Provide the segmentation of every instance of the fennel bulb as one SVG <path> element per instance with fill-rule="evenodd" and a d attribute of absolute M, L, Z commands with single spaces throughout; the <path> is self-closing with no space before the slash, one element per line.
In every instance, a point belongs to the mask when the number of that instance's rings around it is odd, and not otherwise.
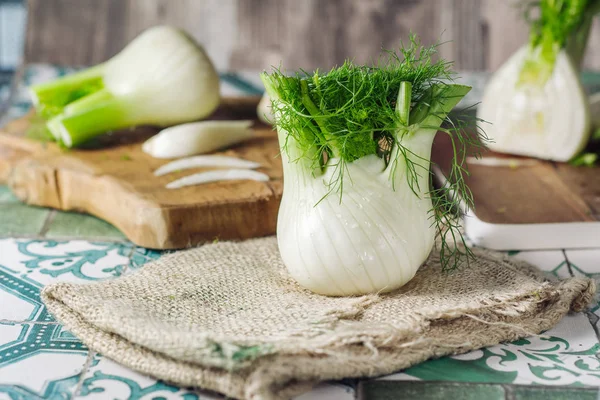
<path fill-rule="evenodd" d="M 220 100 L 218 74 L 203 48 L 181 30 L 167 26 L 158 26 L 143 32 L 119 53 L 104 63 L 53 81 L 33 86 L 31 90 L 34 105 L 42 115 L 51 118 L 46 125 L 54 137 L 67 147 L 75 147 L 104 132 L 142 124 L 165 126 L 188 122 L 206 117 L 216 109 Z"/>
<path fill-rule="evenodd" d="M 254 137 L 254 131 L 249 127 L 253 124 L 251 120 L 229 121 L 222 121 L 205 121 L 182 124 L 164 129 L 156 135 L 147 140 L 142 146 L 143 151 L 157 158 L 171 158 L 184 157 L 212 152 L 219 149 L 243 142 Z"/>
<path fill-rule="evenodd" d="M 484 92 L 481 104 L 478 108 L 477 117 L 490 123 L 485 129 L 490 141 L 489 148 L 495 151 L 558 161 L 568 161 L 582 151 L 589 140 L 591 127 L 588 100 L 580 81 L 578 68 L 582 58 L 594 11 L 600 4 L 599 0 L 541 0 L 540 5 L 540 19 L 533 22 L 530 43 L 520 49 L 493 75 Z"/>
<path fill-rule="evenodd" d="M 430 156 L 433 139 L 445 116 L 471 88 L 465 86 L 441 83 L 440 79 L 449 77 L 448 64 L 442 61 L 434 63 L 430 60 L 436 48 L 420 48 L 413 37 L 410 49 L 402 49 L 403 59 L 393 53 L 387 64 L 372 68 L 357 66 L 349 62 L 324 74 L 287 76 L 278 71 L 261 74 L 264 84 L 273 101 L 284 170 L 284 189 L 278 217 L 277 234 L 281 256 L 291 275 L 303 286 L 317 293 L 334 296 L 363 294 L 394 290 L 408 282 L 432 250 L 435 236 L 445 216 L 439 192 L 430 189 Z M 459 178 L 451 189 L 466 192 L 463 180 Z M 460 160 L 455 158 L 454 167 L 460 167 Z"/>

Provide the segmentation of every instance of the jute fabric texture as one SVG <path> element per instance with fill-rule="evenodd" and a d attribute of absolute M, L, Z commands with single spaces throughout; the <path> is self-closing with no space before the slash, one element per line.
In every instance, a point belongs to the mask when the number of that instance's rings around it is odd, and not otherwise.
<path fill-rule="evenodd" d="M 58 283 L 45 288 L 41 296 L 53 315 L 91 349 L 130 368 L 181 386 L 206 388 L 239 399 L 286 399 L 307 390 L 319 381 L 355 377 L 372 377 L 401 370 L 430 358 L 459 353 L 539 333 L 552 327 L 569 311 L 581 311 L 593 300 L 595 283 L 587 278 L 548 280 L 530 265 L 509 260 L 497 253 L 475 249 L 476 259 L 451 273 L 442 273 L 439 260 L 433 254 L 406 286 L 392 293 L 340 298 L 320 296 L 303 289 L 288 275 L 279 255 L 276 238 L 270 237 L 240 242 L 222 242 L 166 255 L 136 272 L 116 279 L 90 284 Z"/>

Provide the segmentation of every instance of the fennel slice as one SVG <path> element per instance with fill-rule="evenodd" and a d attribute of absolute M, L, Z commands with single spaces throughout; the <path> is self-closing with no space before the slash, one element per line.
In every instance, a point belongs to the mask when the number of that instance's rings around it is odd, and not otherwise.
<path fill-rule="evenodd" d="M 201 155 L 175 160 L 164 165 L 157 169 L 154 173 L 155 176 L 160 176 L 177 171 L 186 169 L 206 167 L 244 169 L 254 169 L 262 166 L 258 163 L 234 157 L 215 155 Z"/>
<path fill-rule="evenodd" d="M 269 176 L 263 173 L 256 171 L 244 169 L 230 169 L 228 170 L 218 170 L 199 173 L 187 176 L 169 183 L 165 188 L 172 189 L 176 189 L 188 186 L 197 185 L 213 182 L 231 180 L 252 180 L 265 182 L 269 180 Z"/>
<path fill-rule="evenodd" d="M 219 149 L 229 147 L 254 137 L 254 132 L 250 127 L 254 121 L 246 120 L 215 121 L 210 120 L 177 125 L 162 130 L 156 135 L 147 140 L 142 146 L 143 151 L 156 158 L 177 158 L 209 153 Z"/>

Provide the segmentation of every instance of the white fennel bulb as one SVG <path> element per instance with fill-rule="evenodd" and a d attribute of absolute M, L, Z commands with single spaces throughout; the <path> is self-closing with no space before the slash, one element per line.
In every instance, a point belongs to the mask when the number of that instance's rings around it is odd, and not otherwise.
<path fill-rule="evenodd" d="M 433 138 L 447 114 L 468 91 L 469 87 L 439 82 L 449 77 L 448 63 L 430 61 L 436 47 L 420 48 L 413 36 L 410 48 L 403 48 L 401 57 L 390 52 L 388 62 L 375 68 L 359 66 L 349 62 L 324 74 L 319 72 L 289 76 L 277 71 L 261 75 L 269 94 L 274 101 L 274 121 L 278 132 L 284 171 L 284 189 L 278 217 L 277 236 L 282 259 L 290 273 L 301 285 L 319 294 L 341 296 L 391 291 L 407 283 L 431 253 L 436 232 L 441 230 L 446 210 L 442 207 L 444 190 L 432 191 L 430 185 L 430 157 Z M 459 172 L 456 181 L 448 190 L 465 194 L 464 182 Z M 454 157 L 454 170 L 460 172 L 461 157 Z M 455 140 L 458 131 L 448 131 Z"/>
<path fill-rule="evenodd" d="M 568 161 L 582 150 L 587 144 L 590 134 L 590 118 L 587 97 L 580 83 L 578 73 L 565 50 L 560 51 L 557 55 L 552 74 L 544 84 L 520 82 L 520 72 L 529 56 L 530 48 L 526 46 L 517 52 L 495 73 L 486 87 L 482 101 L 478 109 L 478 117 L 491 124 L 485 126 L 486 133 L 490 140 L 488 147 L 495 151 L 558 161 Z"/>
<path fill-rule="evenodd" d="M 181 30 L 168 26 L 156 26 L 142 33 L 111 59 L 97 66 L 45 83 L 30 87 L 33 101 L 39 113 L 50 119 L 47 125 L 54 137 L 67 147 L 75 147 L 104 132 L 142 124 L 165 126 L 189 122 L 206 117 L 216 109 L 220 101 L 218 73 L 202 47 Z"/>
<path fill-rule="evenodd" d="M 579 80 L 579 69 L 584 53 L 594 15 L 600 10 L 600 0 L 541 0 L 531 4 L 526 15 L 531 28 L 528 44 L 516 52 L 492 77 L 485 90 L 477 115 L 481 119 L 490 123 L 484 128 L 490 140 L 489 147 L 495 151 L 558 161 L 569 161 L 579 154 L 587 144 L 591 134 L 590 112 L 586 94 Z M 537 16 L 533 18 L 532 7 L 537 7 Z"/>
<path fill-rule="evenodd" d="M 278 218 L 277 231 L 278 243 L 282 258 L 291 275 L 303 286 L 319 294 L 338 296 L 390 291 L 407 283 L 430 254 L 434 243 L 435 229 L 429 218 L 433 203 L 428 195 L 429 189 L 428 175 L 424 170 L 419 179 L 418 196 L 410 189 L 403 161 L 395 171 L 391 163 L 382 170 L 382 160 L 374 154 L 366 156 L 346 165 L 346 172 L 350 178 L 345 182 L 342 196 L 328 195 L 329 189 L 326 183 L 334 179 L 335 167 L 329 167 L 325 175 L 315 178 L 303 163 L 291 162 L 290 158 L 295 156 L 289 151 L 282 153 L 284 169 L 284 190 Z M 405 148 L 416 156 L 428 160 L 435 131 L 422 130 L 403 140 Z M 332 158 L 328 164 L 335 165 L 340 161 Z M 284 141 L 286 133 L 282 132 L 280 136 Z"/>

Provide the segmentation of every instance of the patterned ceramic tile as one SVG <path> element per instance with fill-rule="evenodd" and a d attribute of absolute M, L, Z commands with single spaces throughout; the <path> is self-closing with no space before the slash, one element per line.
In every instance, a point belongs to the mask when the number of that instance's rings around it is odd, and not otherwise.
<path fill-rule="evenodd" d="M 57 278 L 63 281 L 91 281 L 118 276 L 123 269 L 129 262 L 129 257 L 134 247 L 128 243 L 90 242 L 78 240 L 70 241 L 11 239 L 0 239 L 0 264 L 21 276 L 43 285 L 53 282 Z"/>
<path fill-rule="evenodd" d="M 135 247 L 135 249 L 131 255 L 127 273 L 133 272 L 141 267 L 145 264 L 149 262 L 153 261 L 165 254 L 169 253 L 165 251 L 160 251 L 139 247 Z"/>
<path fill-rule="evenodd" d="M 600 283 L 600 248 L 597 249 L 566 250 L 565 254 L 569 262 L 572 272 L 576 276 L 587 276 L 593 278 Z"/>
<path fill-rule="evenodd" d="M 223 397 L 208 393 L 195 392 L 183 389 L 160 382 L 119 365 L 106 358 L 96 355 L 93 364 L 85 374 L 81 385 L 81 389 L 77 394 L 76 399 L 88 400 L 119 399 L 162 399 L 201 400 L 219 399 Z"/>
<path fill-rule="evenodd" d="M 398 374 L 383 378 L 403 380 L 406 375 L 421 379 L 475 382 L 486 382 L 565 385 L 577 384 L 600 385 L 600 363 L 596 355 L 600 350 L 598 340 L 592 327 L 584 314 L 568 315 L 555 327 L 541 336 L 523 339 L 513 343 L 503 344 L 457 356 L 428 361 L 405 371 L 402 375 Z M 557 277 L 564 278 L 571 276 L 563 251 L 545 251 L 541 252 L 511 252 L 509 256 L 528 262 Z"/>
<path fill-rule="evenodd" d="M 582 314 L 568 315 L 554 328 L 546 332 L 544 336 L 537 336 L 524 339 L 511 343 L 502 344 L 462 355 L 432 360 L 408 369 L 405 373 L 424 380 L 436 380 L 451 381 L 562 385 L 591 385 L 600 386 L 600 363 L 596 355 L 600 350 L 600 346 L 593 330 L 586 316 Z"/>
<path fill-rule="evenodd" d="M 557 250 L 550 250 L 546 251 L 520 251 L 508 252 L 509 256 L 515 259 L 529 263 L 535 266 L 541 270 L 549 273 L 559 278 L 566 278 L 570 277 L 569 268 L 564 255 L 563 251 Z"/>
<path fill-rule="evenodd" d="M 85 364 L 86 354 L 47 351 L 16 361 L 0 367 L 0 393 L 5 393 L 12 399 L 70 399 L 76 387 Z"/>
<path fill-rule="evenodd" d="M 77 386 L 89 351 L 81 342 L 54 320 L 46 310 L 40 298 L 40 291 L 45 284 L 58 281 L 77 281 L 82 282 L 115 277 L 129 262 L 129 256 L 133 250 L 134 246 L 111 243 L 93 243 L 82 241 L 65 242 L 0 238 L 0 391 L 13 399 L 70 399 Z"/>
<path fill-rule="evenodd" d="M 564 252 L 569 262 L 570 270 L 574 276 L 586 276 L 594 279 L 600 288 L 600 249 L 584 249 L 580 250 L 568 250 Z M 600 303 L 587 312 L 587 315 L 596 332 L 597 337 L 600 339 Z"/>

